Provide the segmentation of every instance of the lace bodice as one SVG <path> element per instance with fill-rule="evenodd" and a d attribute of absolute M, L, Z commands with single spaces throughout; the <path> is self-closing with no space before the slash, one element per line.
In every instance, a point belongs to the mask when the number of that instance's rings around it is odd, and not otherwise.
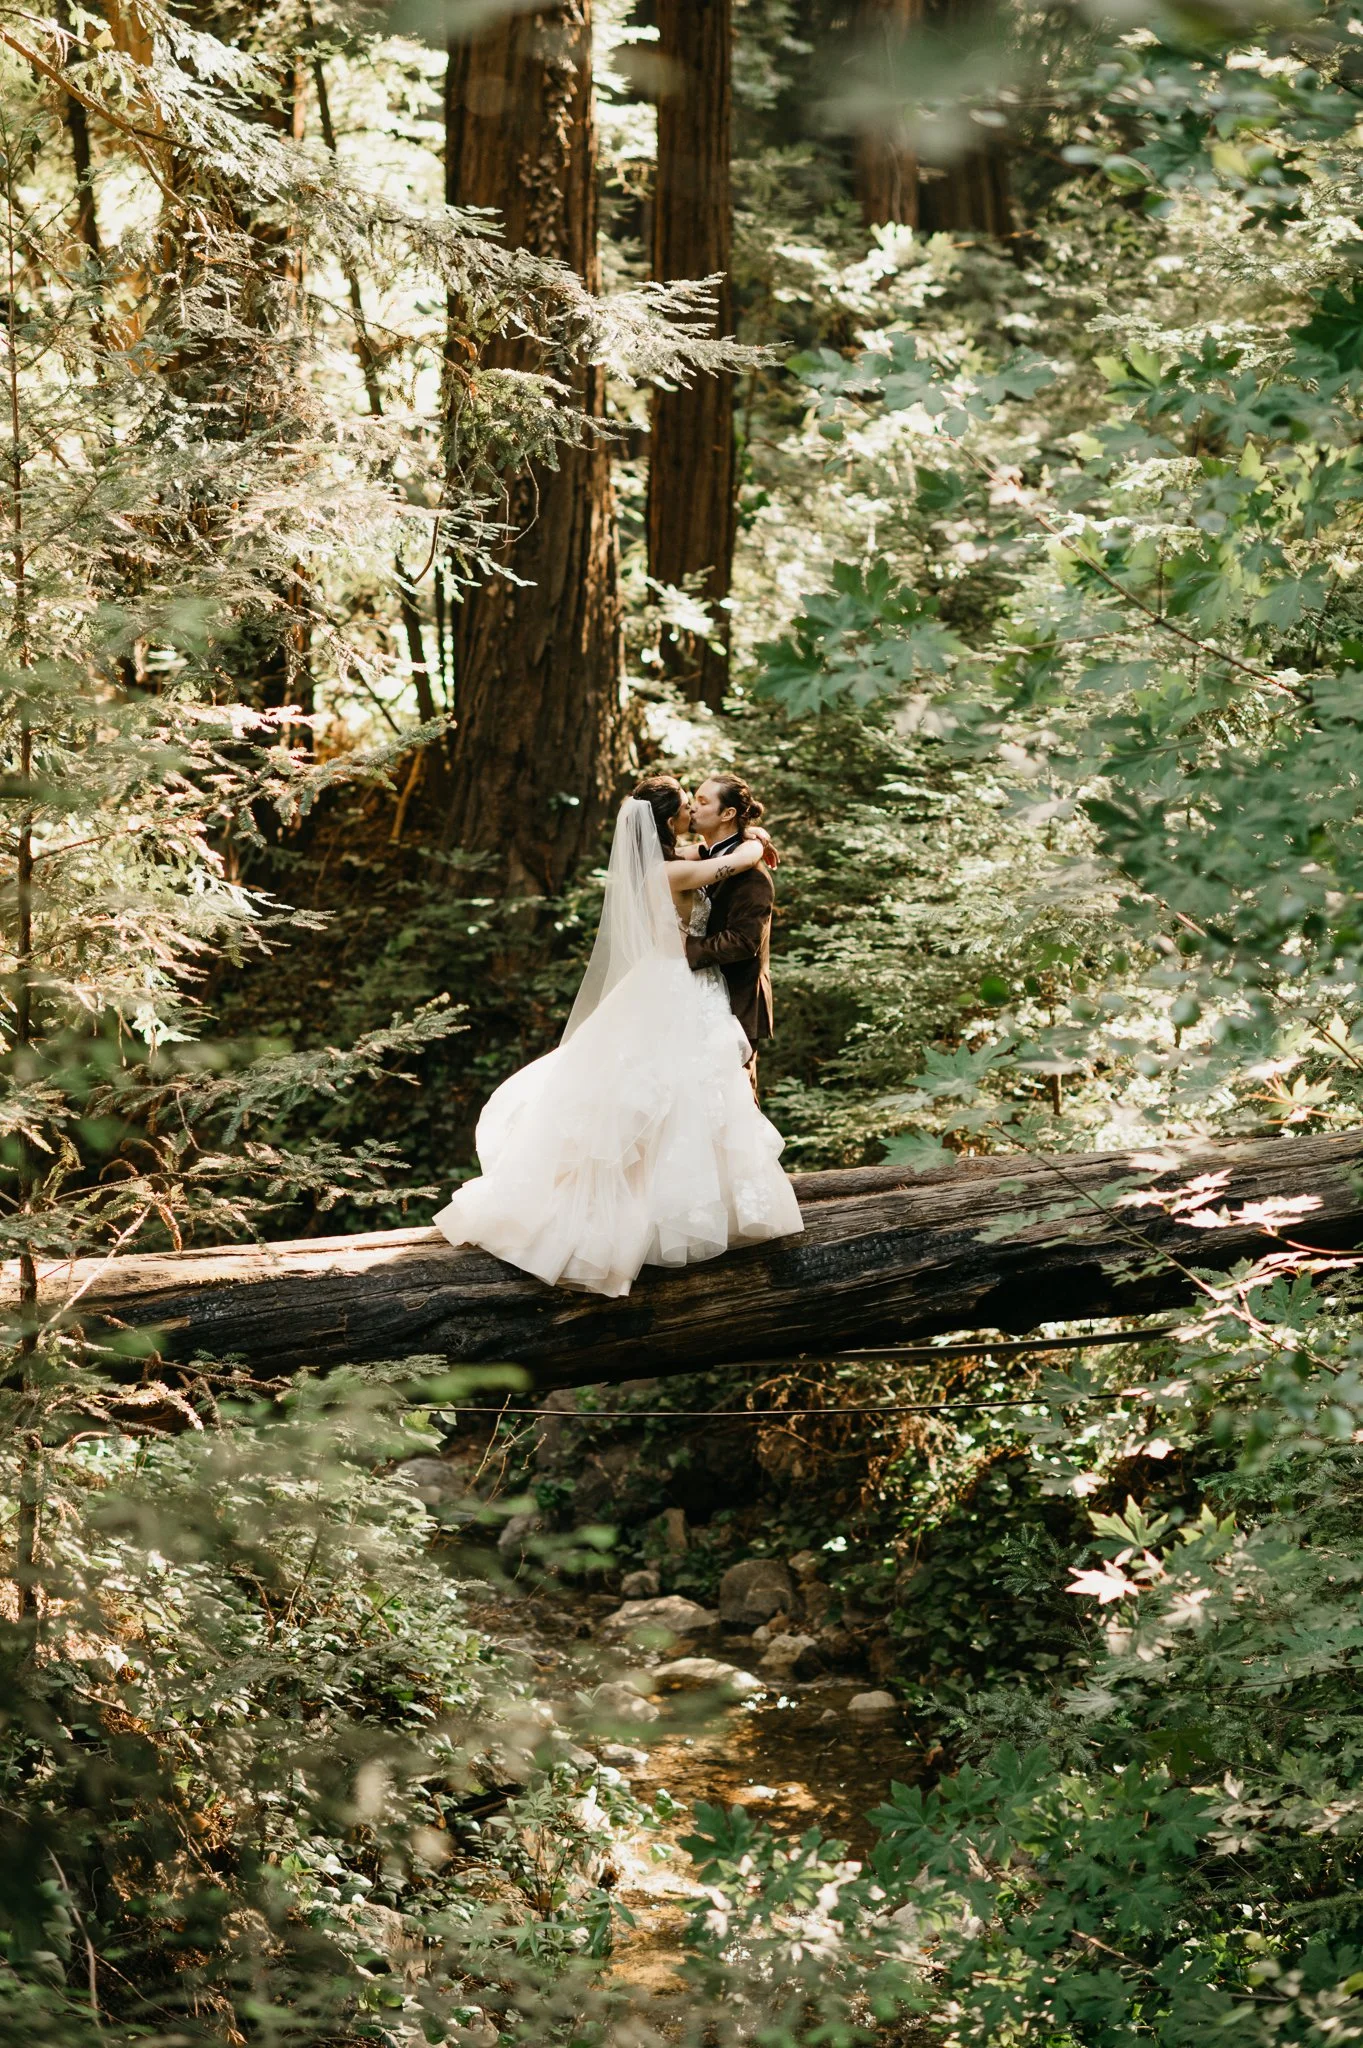
<path fill-rule="evenodd" d="M 703 891 L 697 891 L 688 918 L 684 920 L 679 917 L 679 923 L 686 937 L 703 937 L 707 932 L 711 906 L 709 896 Z"/>

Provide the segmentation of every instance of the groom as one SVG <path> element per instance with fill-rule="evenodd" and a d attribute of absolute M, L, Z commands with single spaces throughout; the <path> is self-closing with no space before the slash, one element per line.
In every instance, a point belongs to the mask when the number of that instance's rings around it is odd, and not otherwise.
<path fill-rule="evenodd" d="M 772 993 L 770 975 L 770 933 L 775 893 L 767 866 L 757 865 L 723 881 L 709 891 L 711 906 L 706 936 L 686 938 L 686 956 L 692 969 L 720 968 L 728 985 L 731 1007 L 752 1048 L 747 1069 L 756 1097 L 759 1042 L 772 1036 Z M 757 823 L 763 811 L 743 780 L 733 775 L 712 775 L 699 786 L 692 803 L 692 823 L 705 845 L 706 858 L 716 859 L 740 844 L 749 825 Z"/>

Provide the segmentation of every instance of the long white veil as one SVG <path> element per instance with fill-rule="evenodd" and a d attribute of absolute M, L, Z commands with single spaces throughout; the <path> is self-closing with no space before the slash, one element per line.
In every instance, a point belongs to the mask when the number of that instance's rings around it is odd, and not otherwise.
<path fill-rule="evenodd" d="M 565 1044 L 625 978 L 645 960 L 684 960 L 684 947 L 653 810 L 647 802 L 631 798 L 623 804 L 618 814 L 609 859 L 602 912 L 593 951 L 560 1042 Z"/>

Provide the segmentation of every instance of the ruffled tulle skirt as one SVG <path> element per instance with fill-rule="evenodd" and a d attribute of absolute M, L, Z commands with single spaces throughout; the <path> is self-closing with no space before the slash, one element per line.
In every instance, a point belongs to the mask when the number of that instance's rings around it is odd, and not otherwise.
<path fill-rule="evenodd" d="M 515 1074 L 492 1095 L 479 1122 L 475 1141 L 483 1177 L 466 1182 L 433 1220 L 452 1244 L 478 1246 L 543 1280 L 612 1296 L 625 1295 L 644 1264 L 675 1267 L 713 1258 L 727 1249 L 799 1232 L 804 1227 L 792 1188 L 779 1163 L 784 1140 L 756 1105 L 743 1063 L 749 1050 L 718 971 L 695 974 L 681 960 L 651 959 L 633 970 L 559 1048 Z"/>

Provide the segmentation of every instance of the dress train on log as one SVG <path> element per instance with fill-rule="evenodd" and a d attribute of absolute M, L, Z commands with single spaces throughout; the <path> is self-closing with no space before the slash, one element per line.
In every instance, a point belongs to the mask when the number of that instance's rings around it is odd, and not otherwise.
<path fill-rule="evenodd" d="M 620 813 L 597 946 L 560 1047 L 511 1076 L 490 1098 L 477 1125 L 476 1146 L 483 1176 L 461 1186 L 433 1221 L 452 1244 L 478 1246 L 545 1281 L 615 1297 L 626 1294 L 644 1264 L 678 1267 L 713 1258 L 732 1247 L 801 1232 L 804 1223 L 791 1185 L 779 1163 L 784 1141 L 753 1099 L 744 1063 L 750 1048 L 731 1010 L 722 974 L 688 968 L 650 807 L 631 801 Z M 709 904 L 701 897 L 690 928 L 703 930 Z"/>
<path fill-rule="evenodd" d="M 484 1176 L 464 1184 L 434 1220 L 452 1244 L 475 1244 L 543 1280 L 607 1295 L 625 1295 L 644 1264 L 675 1267 L 713 1258 L 732 1247 L 798 1232 L 804 1227 L 795 1195 L 779 1163 L 784 1141 L 754 1101 L 743 1062 L 748 1046 L 731 1012 L 721 975 L 692 973 L 682 960 L 638 966 L 567 1043 L 512 1076 L 490 1099 L 477 1126 L 476 1146 Z"/>

